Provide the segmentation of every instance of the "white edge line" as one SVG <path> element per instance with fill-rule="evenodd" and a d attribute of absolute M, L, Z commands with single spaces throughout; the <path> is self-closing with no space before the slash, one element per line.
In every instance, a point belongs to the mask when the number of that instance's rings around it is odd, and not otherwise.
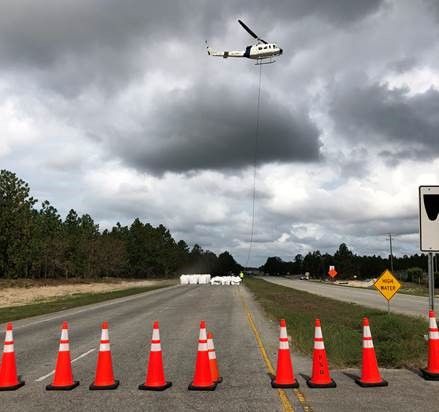
<path fill-rule="evenodd" d="M 96 348 L 93 348 L 88 351 L 80 355 L 71 361 L 71 363 L 73 363 L 82 358 L 86 356 L 96 350 Z M 36 382 L 40 382 L 49 377 L 55 373 L 55 370 L 54 370 L 49 373 L 35 380 Z"/>

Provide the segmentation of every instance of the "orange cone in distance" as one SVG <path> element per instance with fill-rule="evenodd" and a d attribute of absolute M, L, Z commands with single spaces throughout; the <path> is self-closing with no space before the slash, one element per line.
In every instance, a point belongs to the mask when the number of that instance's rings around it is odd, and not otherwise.
<path fill-rule="evenodd" d="M 336 388 L 336 383 L 330 376 L 325 348 L 322 333 L 320 320 L 316 318 L 315 323 L 314 348 L 313 355 L 313 361 L 312 376 L 307 381 L 307 385 L 311 388 Z"/>
<path fill-rule="evenodd" d="M 388 386 L 388 382 L 382 379 L 379 371 L 374 347 L 373 343 L 368 319 L 364 317 L 363 322 L 363 339 L 362 362 L 361 378 L 355 380 L 356 383 L 362 387 L 367 387 Z"/>
<path fill-rule="evenodd" d="M 15 390 L 21 387 L 26 383 L 19 378 L 21 377 L 17 375 L 16 361 L 14 349 L 13 330 L 12 323 L 8 323 L 6 329 L 5 339 L 1 365 L 0 370 L 0 391 L 8 391 Z"/>
<path fill-rule="evenodd" d="M 95 380 L 89 387 L 90 390 L 107 390 L 116 389 L 119 385 L 119 381 L 114 379 L 114 375 L 113 370 L 108 327 L 108 322 L 104 321 L 102 325 L 100 345 L 99 350 L 96 369 Z"/>
<path fill-rule="evenodd" d="M 275 378 L 272 380 L 271 384 L 273 388 L 296 388 L 300 386 L 296 379 L 294 375 L 287 334 L 286 323 L 284 319 L 280 319 L 280 329 L 279 346 L 277 362 L 277 370 Z"/>
<path fill-rule="evenodd" d="M 68 329 L 68 323 L 64 320 L 62 327 L 59 349 L 58 355 L 56 363 L 55 372 L 54 377 L 52 383 L 46 386 L 46 390 L 71 390 L 79 385 L 79 381 L 74 381 L 72 372 L 71 363 L 69 344 Z"/>
<path fill-rule="evenodd" d="M 438 329 L 434 311 L 430 310 L 429 313 L 429 328 L 428 351 L 428 361 L 426 369 L 420 369 L 425 380 L 439 380 L 439 331 Z"/>
<path fill-rule="evenodd" d="M 192 383 L 188 387 L 189 390 L 212 391 L 216 389 L 217 383 L 213 381 L 210 366 L 208 353 L 207 338 L 206 328 L 205 321 L 201 321 L 200 324 L 199 340 L 194 376 Z"/>
<path fill-rule="evenodd" d="M 215 383 L 220 383 L 224 380 L 220 376 L 218 367 L 217 362 L 216 354 L 214 346 L 213 338 L 213 334 L 210 332 L 208 332 L 207 339 L 208 354 L 211 373 L 212 379 Z"/>
<path fill-rule="evenodd" d="M 159 324 L 156 320 L 153 325 L 153 329 L 149 359 L 147 373 L 145 383 L 137 387 L 141 390 L 163 391 L 173 385 L 165 380 L 161 346 L 160 339 L 159 328 Z"/>

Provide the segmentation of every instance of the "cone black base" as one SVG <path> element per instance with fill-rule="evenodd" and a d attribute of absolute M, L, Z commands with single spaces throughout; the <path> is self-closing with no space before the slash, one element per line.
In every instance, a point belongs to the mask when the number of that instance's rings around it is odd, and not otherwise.
<path fill-rule="evenodd" d="M 285 389 L 292 388 L 298 388 L 299 386 L 299 384 L 296 379 L 296 381 L 290 384 L 279 384 L 274 381 L 276 380 L 272 380 L 271 383 L 272 388 L 281 388 Z"/>
<path fill-rule="evenodd" d="M 337 385 L 336 385 L 335 381 L 331 379 L 331 382 L 324 384 L 318 384 L 311 382 L 311 379 L 308 379 L 306 382 L 309 388 L 336 388 Z"/>
<path fill-rule="evenodd" d="M 384 380 L 381 380 L 383 381 L 373 383 L 363 382 L 359 379 L 355 379 L 355 381 L 359 386 L 364 387 L 384 387 L 388 386 L 388 382 Z"/>
<path fill-rule="evenodd" d="M 217 384 L 215 381 L 212 385 L 208 386 L 196 386 L 192 384 L 191 383 L 188 387 L 188 390 L 195 391 L 212 391 L 216 389 Z"/>
<path fill-rule="evenodd" d="M 95 385 L 93 382 L 89 387 L 89 389 L 92 390 L 112 390 L 116 389 L 119 385 L 119 381 L 115 379 L 115 383 L 110 385 L 101 386 Z"/>
<path fill-rule="evenodd" d="M 141 390 L 159 391 L 163 391 L 172 386 L 172 382 L 167 382 L 163 385 L 159 386 L 151 386 L 143 384 L 138 386 L 138 389 Z"/>
<path fill-rule="evenodd" d="M 50 384 L 46 386 L 46 390 L 51 391 L 59 390 L 64 391 L 71 390 L 75 388 L 79 385 L 79 381 L 74 381 L 74 383 L 70 385 L 64 386 L 55 386 L 51 384 Z"/>
<path fill-rule="evenodd" d="M 427 380 L 431 380 L 435 381 L 439 380 L 439 373 L 432 373 L 427 371 L 427 369 L 420 369 L 421 372 L 424 379 Z"/>
<path fill-rule="evenodd" d="M 20 380 L 20 376 L 19 378 L 19 383 L 15 385 L 4 387 L 0 387 L 0 391 L 12 391 L 16 390 L 25 385 L 25 382 Z"/>
<path fill-rule="evenodd" d="M 221 377 L 218 378 L 218 379 L 213 382 L 215 383 L 219 383 L 223 382 L 223 378 Z"/>

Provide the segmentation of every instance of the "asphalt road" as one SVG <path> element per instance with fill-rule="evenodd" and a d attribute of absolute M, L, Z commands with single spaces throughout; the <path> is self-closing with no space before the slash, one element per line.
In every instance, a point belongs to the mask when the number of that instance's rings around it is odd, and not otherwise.
<path fill-rule="evenodd" d="M 342 301 L 354 303 L 387 311 L 387 300 L 376 290 L 356 288 L 311 281 L 299 280 L 295 280 L 282 277 L 273 277 L 263 277 L 264 280 L 277 284 Z M 397 293 L 392 299 L 390 303 L 391 311 L 408 315 L 428 317 L 428 297 L 423 297 Z"/>
<path fill-rule="evenodd" d="M 280 392 L 271 388 L 267 364 L 275 365 L 278 340 L 278 322 L 267 319 L 244 287 L 176 286 L 99 304 L 15 322 L 14 336 L 19 371 L 26 381 L 26 385 L 15 392 L 0 392 L 0 411 L 74 411 L 78 410 L 101 411 L 305 411 L 361 411 L 380 410 L 393 411 L 434 410 L 439 403 L 439 382 L 425 382 L 412 371 L 383 370 L 383 377 L 391 382 L 388 388 L 361 389 L 347 373 L 358 373 L 357 370 L 332 371 L 332 375 L 338 385 L 337 389 L 313 390 L 306 387 L 303 375 L 311 372 L 311 360 L 296 353 L 293 355 L 295 372 L 300 384 L 300 392 L 291 389 Z M 196 353 L 200 319 L 206 320 L 208 328 L 215 334 L 215 345 L 221 374 L 224 379 L 215 392 L 189 392 L 186 387 L 192 379 Z M 45 387 L 53 377 L 46 377 L 53 368 L 58 347 L 61 320 L 69 321 L 72 359 L 80 358 L 73 363 L 74 377 L 82 383 L 71 392 L 46 392 Z M 152 321 L 160 320 L 161 338 L 167 379 L 173 381 L 173 387 L 163 392 L 143 392 L 136 388 L 144 380 L 151 335 Z M 88 386 L 93 379 L 102 320 L 108 320 L 110 324 L 110 337 L 116 378 L 122 382 L 116 391 L 89 391 Z M 262 345 L 268 354 L 265 362 L 258 345 Z"/>

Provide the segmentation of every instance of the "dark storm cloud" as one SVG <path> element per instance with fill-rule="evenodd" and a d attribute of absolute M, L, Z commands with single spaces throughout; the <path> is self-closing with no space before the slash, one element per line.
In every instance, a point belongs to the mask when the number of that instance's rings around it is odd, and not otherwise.
<path fill-rule="evenodd" d="M 72 95 L 88 85 L 96 83 L 103 88 L 109 85 L 114 87 L 139 73 L 142 69 L 139 57 L 143 54 L 152 59 L 157 46 L 170 39 L 177 39 L 181 41 L 199 40 L 224 35 L 228 21 L 244 16 L 266 33 L 285 21 L 294 22 L 304 17 L 313 16 L 343 25 L 359 19 L 377 10 L 383 1 L 375 0 L 356 2 L 349 0 L 284 0 L 273 3 L 264 1 L 256 2 L 247 0 L 239 1 L 230 0 L 220 3 L 192 0 L 182 1 L 168 0 L 154 1 L 132 0 L 123 1 L 111 0 L 78 0 L 74 1 L 60 0 L 20 0 L 9 2 L 3 2 L 0 6 L 0 69 L 16 70 L 28 72 L 40 78 L 43 86 L 57 90 L 62 94 Z M 145 49 L 151 51 L 145 54 Z"/>
<path fill-rule="evenodd" d="M 343 134 L 347 139 L 366 144 L 375 142 L 381 144 L 388 142 L 396 145 L 394 149 L 401 156 L 416 158 L 419 156 L 424 157 L 427 152 L 431 158 L 439 153 L 439 96 L 439 91 L 430 89 L 423 93 L 409 96 L 407 89 L 402 88 L 390 89 L 385 85 L 374 84 L 357 87 L 345 84 L 335 92 L 330 111 L 339 132 Z"/>
<path fill-rule="evenodd" d="M 242 168 L 253 164 L 256 127 L 256 98 L 254 89 L 242 90 L 237 93 L 229 89 L 218 86 L 199 85 L 184 91 L 172 92 L 157 100 L 155 109 L 144 122 L 144 132 L 130 137 L 130 144 L 120 144 L 117 138 L 113 140 L 113 151 L 118 154 L 129 164 L 141 169 L 159 173 L 169 170 L 179 172 L 200 169 Z M 309 161 L 319 159 L 319 131 L 304 112 L 290 110 L 273 98 L 263 95 L 263 102 L 261 112 L 257 156 L 258 164 L 273 162 Z"/>
<path fill-rule="evenodd" d="M 378 10 L 385 0 L 351 1 L 353 0 L 294 0 L 296 1 L 286 0 L 282 2 L 286 10 L 290 12 L 291 17 L 301 18 L 306 16 L 313 15 L 326 19 L 334 23 L 348 24 L 354 21 L 359 20 Z"/>

